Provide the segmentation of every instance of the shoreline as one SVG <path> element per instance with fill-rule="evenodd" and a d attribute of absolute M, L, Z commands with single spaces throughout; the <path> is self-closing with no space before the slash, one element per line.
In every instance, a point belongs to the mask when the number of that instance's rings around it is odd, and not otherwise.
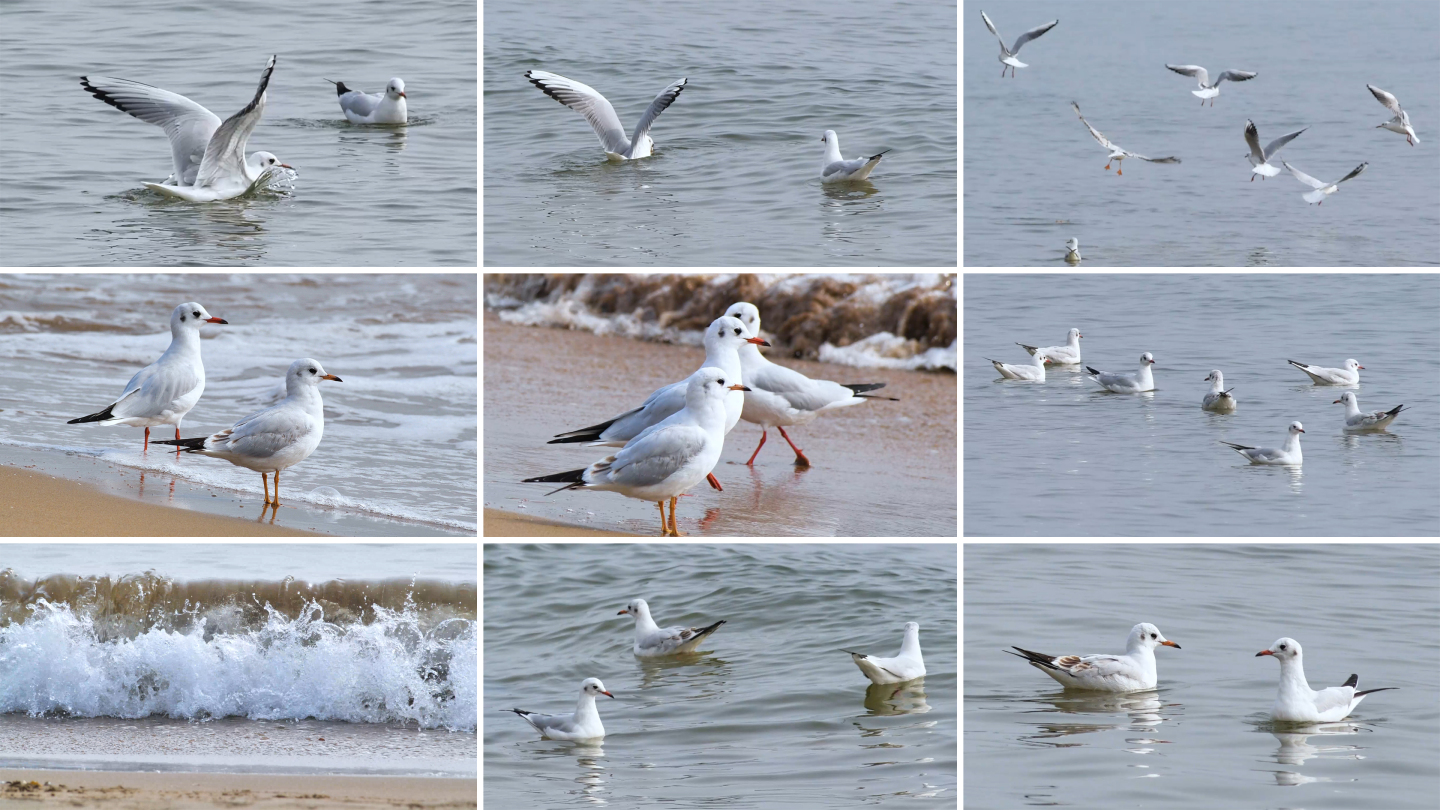
<path fill-rule="evenodd" d="M 488 538 L 533 537 L 636 537 L 641 535 L 605 530 L 553 521 L 522 513 L 518 513 L 488 507 L 484 509 L 483 537 Z"/>
<path fill-rule="evenodd" d="M 232 808 L 238 806 L 276 810 L 295 808 L 318 810 L 410 807 L 445 810 L 476 807 L 478 802 L 478 779 L 463 778 L 371 776 L 124 772 L 21 769 L 0 769 L 0 805 L 25 807 L 134 808 Z"/>
<path fill-rule="evenodd" d="M 86 484 L 7 464 L 0 465 L 0 535 L 12 537 L 123 536 L 325 536 L 321 533 L 149 503 L 103 492 Z"/>

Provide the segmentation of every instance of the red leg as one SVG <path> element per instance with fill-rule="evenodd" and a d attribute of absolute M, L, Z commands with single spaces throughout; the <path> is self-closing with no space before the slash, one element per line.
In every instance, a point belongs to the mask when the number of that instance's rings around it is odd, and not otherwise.
<path fill-rule="evenodd" d="M 145 427 L 144 440 L 144 448 L 142 452 L 148 452 L 148 443 L 150 430 L 149 427 Z"/>
<path fill-rule="evenodd" d="M 1104 169 L 1108 171 L 1111 167 L 1111 164 L 1108 160 L 1107 163 Z"/>
<path fill-rule="evenodd" d="M 796 466 L 809 467 L 810 463 L 803 453 L 801 449 L 795 446 L 781 426 L 776 426 L 781 434 L 790 445 L 796 454 Z"/>
<path fill-rule="evenodd" d="M 1123 176 L 1123 167 L 1117 167 L 1117 176 Z"/>
<path fill-rule="evenodd" d="M 707 473 L 706 477 L 709 484 L 718 491 L 723 492 L 723 489 L 716 478 L 713 475 L 713 473 Z"/>
<path fill-rule="evenodd" d="M 1254 174 L 1252 172 L 1252 177 L 1250 178 L 1250 182 L 1253 182 L 1254 178 Z"/>
<path fill-rule="evenodd" d="M 767 436 L 766 428 L 762 427 L 762 437 L 761 441 L 752 455 L 747 462 L 747 466 L 752 466 L 756 456 L 765 443 Z"/>

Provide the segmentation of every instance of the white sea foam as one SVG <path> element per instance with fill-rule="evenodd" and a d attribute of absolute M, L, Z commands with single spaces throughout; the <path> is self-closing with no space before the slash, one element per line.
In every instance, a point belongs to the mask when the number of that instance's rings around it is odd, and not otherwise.
<path fill-rule="evenodd" d="M 267 605 L 264 626 L 241 626 L 233 610 L 208 611 L 181 632 L 153 627 L 130 637 L 112 638 L 88 616 L 42 599 L 35 601 L 30 619 L 0 627 L 0 713 L 135 718 L 157 715 L 200 720 L 238 715 L 256 720 L 320 719 L 360 723 L 402 723 L 429 729 L 475 732 L 478 702 L 477 623 L 454 618 L 424 630 L 412 603 L 401 613 L 373 605 L 374 621 L 341 623 L 314 601 L 293 621 Z"/>

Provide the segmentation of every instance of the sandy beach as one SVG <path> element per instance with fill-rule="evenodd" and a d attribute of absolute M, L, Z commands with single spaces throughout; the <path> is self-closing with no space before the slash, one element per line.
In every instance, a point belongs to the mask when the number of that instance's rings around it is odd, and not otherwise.
<path fill-rule="evenodd" d="M 109 810 L 177 810 L 246 807 L 279 810 L 287 808 L 362 810 L 366 808 L 472 808 L 477 806 L 477 780 L 445 778 L 185 773 L 138 773 L 44 770 L 0 770 L 0 807 L 28 807 L 105 808 Z"/>
<path fill-rule="evenodd" d="M 531 515 L 504 511 L 487 507 L 484 511 L 483 535 L 488 538 L 533 537 L 565 537 L 569 536 L 590 537 L 627 537 L 640 536 L 635 534 L 609 531 L 538 518 Z"/>
<path fill-rule="evenodd" d="M 697 487 L 679 503 L 679 525 L 684 534 L 700 536 L 954 536 L 958 530 L 957 463 L 958 384 L 954 374 L 878 368 L 857 368 L 777 355 L 773 361 L 815 378 L 848 383 L 887 383 L 881 392 L 900 401 L 877 400 L 831 412 L 788 432 L 814 463 L 810 468 L 795 467 L 795 455 L 773 428 L 753 467 L 745 464 L 760 440 L 760 427 L 742 420 L 726 438 L 722 459 L 714 471 L 725 491 Z M 556 433 L 600 422 L 639 404 L 652 390 L 690 375 L 704 359 L 704 349 L 570 330 L 510 325 L 489 310 L 484 313 L 484 500 L 487 536 L 535 536 L 548 520 L 578 526 L 549 536 L 582 536 L 590 530 L 659 535 L 656 505 L 606 492 L 563 492 L 549 497 L 542 485 L 520 483 L 522 479 L 586 466 L 615 450 L 545 443 Z M 520 523 L 491 522 L 496 508 Z M 522 503 L 529 519 L 517 517 Z"/>
<path fill-rule="evenodd" d="M 73 536 L 314 536 L 318 533 L 152 504 L 101 492 L 87 485 L 14 466 L 0 465 L 0 534 L 16 537 Z"/>

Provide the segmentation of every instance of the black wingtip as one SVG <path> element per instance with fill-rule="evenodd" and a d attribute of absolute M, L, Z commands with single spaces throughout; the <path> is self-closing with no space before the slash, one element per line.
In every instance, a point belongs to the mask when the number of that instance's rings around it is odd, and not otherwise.
<path fill-rule="evenodd" d="M 540 482 L 545 483 L 559 482 L 568 483 L 575 483 L 583 481 L 583 475 L 587 468 L 582 468 L 574 470 L 527 479 L 523 479 L 522 483 Z"/>
<path fill-rule="evenodd" d="M 336 91 L 338 97 L 352 91 L 342 82 L 337 82 L 333 80 L 322 79 L 336 85 Z"/>
<path fill-rule="evenodd" d="M 1098 374 L 1102 373 L 1092 367 L 1086 366 L 1087 372 L 1098 375 Z"/>
<path fill-rule="evenodd" d="M 1358 698 L 1362 696 L 1381 691 L 1397 690 L 1399 688 L 1393 687 L 1383 687 L 1385 688 L 1380 688 L 1356 692 L 1354 696 Z"/>
<path fill-rule="evenodd" d="M 112 411 L 115 403 L 113 403 L 100 412 L 70 420 L 66 424 L 84 423 L 107 420 L 113 417 Z"/>
<path fill-rule="evenodd" d="M 1342 685 L 1342 687 L 1355 687 L 1358 683 L 1358 674 L 1352 674 Z"/>
<path fill-rule="evenodd" d="M 149 443 L 164 445 L 176 446 L 186 450 L 200 450 L 204 449 L 204 443 L 208 437 L 196 437 L 198 438 L 171 440 L 154 440 Z"/>

